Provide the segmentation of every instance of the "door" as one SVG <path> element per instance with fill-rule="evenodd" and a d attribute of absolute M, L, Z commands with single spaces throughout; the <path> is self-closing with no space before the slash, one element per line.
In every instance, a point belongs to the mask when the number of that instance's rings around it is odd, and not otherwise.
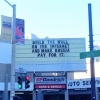
<path fill-rule="evenodd" d="M 69 100 L 91 100 L 91 94 L 77 94 L 75 95 L 69 95 Z"/>
<path fill-rule="evenodd" d="M 65 95 L 63 94 L 47 94 L 49 95 L 44 95 L 44 100 L 65 100 Z"/>

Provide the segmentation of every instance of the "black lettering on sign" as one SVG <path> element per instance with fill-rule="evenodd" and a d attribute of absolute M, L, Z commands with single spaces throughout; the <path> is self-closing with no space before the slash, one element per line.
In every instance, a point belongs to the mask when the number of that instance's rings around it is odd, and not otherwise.
<path fill-rule="evenodd" d="M 47 48 L 47 45 L 40 45 L 40 48 Z"/>
<path fill-rule="evenodd" d="M 48 44 L 54 44 L 54 40 L 48 40 Z"/>
<path fill-rule="evenodd" d="M 77 80 L 76 85 L 79 86 L 80 84 L 79 80 L 78 82 Z"/>
<path fill-rule="evenodd" d="M 49 53 L 49 57 L 56 57 L 57 56 L 56 53 Z"/>
<path fill-rule="evenodd" d="M 100 84 L 100 80 L 96 80 L 96 84 L 99 85 Z"/>
<path fill-rule="evenodd" d="M 70 82 L 69 81 L 68 86 L 79 86 L 80 84 L 80 82 L 79 81 L 73 81 L 75 82 Z"/>
<path fill-rule="evenodd" d="M 83 81 L 83 85 L 85 85 L 85 81 Z"/>
<path fill-rule="evenodd" d="M 69 48 L 69 44 L 65 44 L 65 48 Z"/>
<path fill-rule="evenodd" d="M 38 41 L 33 41 L 32 44 L 44 44 L 44 41 L 42 40 Z"/>
<path fill-rule="evenodd" d="M 69 49 L 69 44 L 53 44 L 49 46 L 51 47 L 49 48 L 54 48 L 65 49 Z"/>
<path fill-rule="evenodd" d="M 40 57 L 45 57 L 46 55 L 46 53 L 38 53 L 37 56 Z"/>
<path fill-rule="evenodd" d="M 37 48 L 37 45 L 32 45 L 32 48 Z"/>
<path fill-rule="evenodd" d="M 73 82 L 74 87 L 76 84 L 75 83 L 77 82 Z"/>
<path fill-rule="evenodd" d="M 58 40 L 58 44 L 68 44 L 67 41 L 68 40 Z"/>
<path fill-rule="evenodd" d="M 86 85 L 90 85 L 90 81 L 88 79 L 87 81 L 83 81 L 83 85 L 85 86 Z"/>
<path fill-rule="evenodd" d="M 69 52 L 70 52 L 69 47 L 69 43 L 68 45 L 67 43 L 66 48 L 68 51 Z"/>
<path fill-rule="evenodd" d="M 59 53 L 59 57 L 65 57 L 64 53 Z"/>
<path fill-rule="evenodd" d="M 50 45 L 51 50 L 53 48 L 55 48 L 54 45 Z"/>
<path fill-rule="evenodd" d="M 69 49 L 55 49 L 55 52 L 69 52 Z"/>
<path fill-rule="evenodd" d="M 65 57 L 65 53 L 70 52 L 69 49 L 69 43 L 68 45 L 67 40 L 61 40 L 63 39 L 59 40 L 55 40 L 57 41 L 51 39 L 49 40 L 33 40 L 32 43 L 32 53 L 36 53 L 37 55 L 37 57 Z M 44 54 L 47 55 L 49 56 L 44 56 Z"/>
<path fill-rule="evenodd" d="M 46 53 L 52 52 L 52 49 L 41 49 L 41 53 L 47 52 Z"/>
<path fill-rule="evenodd" d="M 35 53 L 39 53 L 40 51 L 40 49 L 33 49 L 32 52 Z"/>
<path fill-rule="evenodd" d="M 34 50 L 32 50 L 32 53 L 34 53 Z"/>
<path fill-rule="evenodd" d="M 69 81 L 68 86 L 72 86 L 73 84 L 74 83 L 70 82 Z"/>

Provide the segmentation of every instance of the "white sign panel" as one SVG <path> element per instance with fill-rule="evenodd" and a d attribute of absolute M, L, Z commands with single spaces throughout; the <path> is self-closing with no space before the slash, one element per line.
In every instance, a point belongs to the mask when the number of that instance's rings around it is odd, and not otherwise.
<path fill-rule="evenodd" d="M 66 84 L 66 77 L 35 77 L 35 84 Z"/>
<path fill-rule="evenodd" d="M 25 69 L 21 68 L 17 69 L 15 69 L 15 72 L 20 73 L 27 73 L 27 71 Z"/>
<path fill-rule="evenodd" d="M 76 80 L 68 80 L 67 85 L 68 89 L 72 89 L 83 88 L 91 88 L 91 80 L 89 79 L 79 79 L 81 80 L 78 79 Z M 96 78 L 95 81 L 96 87 L 100 87 L 100 78 Z"/>
<path fill-rule="evenodd" d="M 22 65 L 26 70 L 31 71 L 85 71 L 86 69 L 86 63 L 85 59 L 80 59 L 80 52 L 85 52 L 86 45 L 85 44 L 85 38 L 60 38 L 58 39 L 41 39 L 27 40 L 25 41 L 25 45 L 23 46 L 16 45 L 16 64 L 17 68 L 21 67 Z"/>

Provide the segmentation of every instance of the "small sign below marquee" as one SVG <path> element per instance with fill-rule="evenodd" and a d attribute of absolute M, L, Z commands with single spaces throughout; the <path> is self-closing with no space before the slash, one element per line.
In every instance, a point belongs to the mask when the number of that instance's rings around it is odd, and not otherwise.
<path fill-rule="evenodd" d="M 42 85 L 44 84 L 38 84 L 40 85 L 35 85 L 34 88 L 37 89 L 66 89 L 66 84 L 59 84 L 49 85 L 51 84 L 45 85 L 46 84 Z"/>

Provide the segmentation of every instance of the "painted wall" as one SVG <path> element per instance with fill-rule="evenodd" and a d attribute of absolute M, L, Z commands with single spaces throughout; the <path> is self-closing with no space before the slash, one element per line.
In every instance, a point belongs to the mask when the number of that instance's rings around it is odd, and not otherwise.
<path fill-rule="evenodd" d="M 7 64 L 11 64 L 11 44 L 7 43 L 0 42 L 0 63 Z"/>

